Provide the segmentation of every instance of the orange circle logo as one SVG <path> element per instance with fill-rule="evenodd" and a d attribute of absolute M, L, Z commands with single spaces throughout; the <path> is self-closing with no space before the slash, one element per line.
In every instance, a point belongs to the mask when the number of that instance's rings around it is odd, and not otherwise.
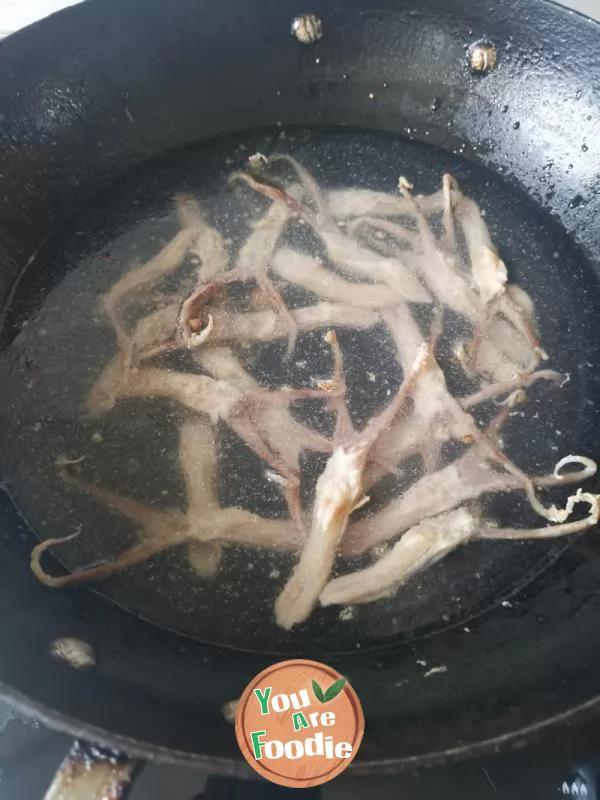
<path fill-rule="evenodd" d="M 343 676 L 331 668 L 318 662 L 300 659 L 281 662 L 261 672 L 246 688 L 237 706 L 235 730 L 239 746 L 248 763 L 263 777 L 273 782 L 287 787 L 306 788 L 326 783 L 346 769 L 356 755 L 364 733 L 364 718 L 360 702 L 354 690 Z"/>

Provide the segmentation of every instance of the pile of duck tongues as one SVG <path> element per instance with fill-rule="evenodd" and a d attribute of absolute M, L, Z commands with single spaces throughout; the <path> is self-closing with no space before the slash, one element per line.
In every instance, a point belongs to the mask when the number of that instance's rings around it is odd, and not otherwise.
<path fill-rule="evenodd" d="M 40 565 L 43 551 L 81 534 L 43 541 L 33 549 L 31 567 L 40 581 L 51 587 L 66 587 L 104 579 L 172 546 L 185 546 L 191 565 L 205 578 L 216 575 L 226 545 L 297 551 L 298 560 L 275 603 L 276 622 L 286 630 L 307 619 L 317 605 L 367 603 L 389 595 L 420 571 L 471 539 L 521 539 L 569 535 L 594 526 L 600 513 L 599 496 L 577 489 L 562 507 L 543 504 L 539 488 L 581 483 L 596 473 L 596 463 L 587 457 L 566 455 L 549 475 L 526 475 L 503 451 L 500 430 L 535 382 L 563 385 L 563 375 L 540 366 L 548 357 L 537 336 L 533 303 L 523 289 L 511 283 L 478 208 L 446 173 L 439 191 L 427 196 L 414 195 L 408 179 L 400 178 L 396 195 L 357 188 L 324 192 L 309 173 L 290 155 L 250 158 L 248 171 L 232 174 L 244 194 L 260 193 L 272 201 L 233 259 L 224 237 L 209 223 L 193 196 L 174 198 L 182 230 L 149 262 L 126 273 L 101 299 L 116 338 L 117 352 L 101 373 L 87 399 L 87 413 L 103 414 L 126 398 L 170 398 L 187 411 L 179 433 L 179 464 L 186 489 L 187 510 L 158 510 L 84 480 L 76 463 L 63 460 L 55 464 L 65 481 L 136 523 L 140 540 L 117 559 L 59 577 L 48 575 Z M 364 330 L 386 324 L 404 377 L 396 394 L 360 431 L 354 428 L 347 408 L 344 357 L 335 330 Z M 242 508 L 221 506 L 215 488 L 215 426 L 222 421 L 263 461 L 266 472 L 284 495 L 290 519 L 269 520 Z M 331 353 L 331 375 L 310 387 L 261 388 L 235 356 L 239 345 L 284 340 L 287 359 L 293 354 L 298 337 L 321 328 Z M 533 529 L 502 528 L 483 517 L 478 499 L 492 493 L 522 492 L 544 523 Z M 148 302 L 159 281 L 176 273 L 190 256 L 198 263 L 196 288 L 185 298 L 175 293 L 130 326 L 127 312 L 135 303 Z M 421 461 L 413 483 L 381 510 L 353 522 L 352 513 L 369 502 L 369 489 L 410 459 Z M 467 396 L 452 396 L 437 355 L 448 317 L 459 318 L 468 336 L 453 343 L 454 362 L 478 389 Z M 292 416 L 291 405 L 306 398 L 321 401 L 336 420 L 333 437 L 327 438 Z M 303 508 L 300 499 L 300 461 L 306 450 L 326 453 L 327 462 L 314 487 L 312 509 Z M 309 226 L 322 245 L 326 258 L 312 257 L 283 243 L 284 233 L 294 226 Z M 335 558 L 371 551 L 371 566 L 331 579 Z M 196 364 L 194 373 L 160 368 L 162 355 L 187 350 Z M 228 301 L 228 287 L 240 283 L 255 300 L 254 311 L 236 312 Z M 315 298 L 312 304 L 289 309 L 279 289 L 283 284 L 292 284 Z M 449 441 L 461 446 L 454 461 L 442 465 L 441 450 Z M 588 516 L 571 518 L 576 504 L 584 504 Z M 477 412 L 489 410 L 485 426 Z M 274 180 L 284 169 L 288 180 Z"/>

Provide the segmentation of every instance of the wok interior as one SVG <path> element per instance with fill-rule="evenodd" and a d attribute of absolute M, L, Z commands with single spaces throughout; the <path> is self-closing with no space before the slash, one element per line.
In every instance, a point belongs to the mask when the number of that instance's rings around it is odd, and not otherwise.
<path fill-rule="evenodd" d="M 136 526 L 65 484 L 53 468 L 57 457 L 85 457 L 81 467 L 100 486 L 114 487 L 157 510 L 186 505 L 177 462 L 177 442 L 181 412 L 166 401 L 126 399 L 105 417 L 89 417 L 83 412 L 90 387 L 115 352 L 114 336 L 97 299 L 121 276 L 125 264 L 146 262 L 178 229 L 172 199 L 176 193 L 190 192 L 211 215 L 211 223 L 238 247 L 245 237 L 244 195 L 230 186 L 227 178 L 236 169 L 244 168 L 251 153 L 284 148 L 308 168 L 326 189 L 355 188 L 394 191 L 393 176 L 407 172 L 423 194 L 437 191 L 442 173 L 449 170 L 481 207 L 512 279 L 533 296 L 543 344 L 553 357 L 549 365 L 570 377 L 560 391 L 543 383 L 528 390 L 528 404 L 512 415 L 503 433 L 505 452 L 528 473 L 549 473 L 560 456 L 589 450 L 583 434 L 588 395 L 589 345 L 578 311 L 578 283 L 593 278 L 578 262 L 571 271 L 565 268 L 569 239 L 527 200 L 494 176 L 444 152 L 379 132 L 295 128 L 244 133 L 190 149 L 136 171 L 92 202 L 38 254 L 39 268 L 26 273 L 7 320 L 5 374 L 6 426 L 3 433 L 6 470 L 16 502 L 43 538 L 64 536 L 77 524 L 84 530 L 75 542 L 58 550 L 70 571 L 114 557 L 136 540 Z M 319 609 L 304 623 L 288 633 L 277 626 L 271 608 L 298 555 L 266 549 L 230 545 L 215 577 L 198 576 L 190 569 L 186 547 L 172 548 L 97 585 L 96 590 L 128 610 L 162 626 L 209 643 L 262 652 L 332 654 L 423 637 L 470 620 L 507 599 L 552 562 L 572 541 L 568 539 L 548 542 L 490 542 L 469 544 L 416 576 L 392 596 L 373 604 Z M 402 381 L 402 372 L 384 325 L 338 331 L 349 383 L 348 407 L 360 429 L 388 403 Z M 216 489 L 221 503 L 275 519 L 287 517 L 283 495 L 265 476 L 265 466 L 222 423 L 217 429 Z M 237 351 L 254 379 L 264 387 L 305 384 L 329 372 L 329 354 L 320 330 L 301 334 L 291 360 L 284 358 L 285 340 L 255 346 L 242 342 Z M 529 527 L 535 518 L 521 497 L 511 494 L 486 499 L 486 515 L 502 526 Z M 374 489 L 362 516 L 373 514 L 413 481 L 414 463 L 409 461 L 402 476 L 390 476 Z M 317 402 L 300 411 L 311 427 L 331 436 L 331 423 Z M 452 393 L 465 394 L 464 381 L 441 341 L 440 347 Z M 367 566 L 373 557 L 368 554 L 337 560 L 337 574 Z M 326 455 L 308 454 L 306 491 L 322 470 Z M 311 246 L 309 231 L 299 228 L 287 245 Z M 187 356 L 175 354 L 170 366 L 185 370 Z M 554 297 L 563 297 L 562 314 L 557 318 Z M 247 284 L 237 290 L 243 304 Z M 264 210 L 258 197 L 254 216 Z M 461 323 L 450 319 L 450 330 Z"/>
<path fill-rule="evenodd" d="M 416 123 L 441 150 L 428 150 L 420 171 L 423 192 L 437 188 L 441 171 L 451 168 L 489 214 L 488 221 L 505 260 L 535 298 L 545 341 L 571 376 L 569 409 L 539 400 L 554 425 L 587 450 L 597 452 L 595 318 L 596 271 L 588 259 L 599 255 L 594 233 L 593 169 L 580 144 L 590 135 L 591 101 L 576 94 L 585 81 L 585 58 L 558 74 L 542 52 L 543 86 L 528 76 L 534 99 L 522 90 L 520 55 L 539 51 L 540 27 L 580 51 L 593 46 L 594 27 L 538 2 L 531 16 L 514 0 L 493 29 L 477 7 L 465 21 L 463 3 L 422 3 L 418 13 L 367 12 L 356 3 L 330 22 L 327 59 L 295 50 L 277 32 L 288 30 L 291 9 L 284 2 L 240 7 L 230 44 L 236 55 L 222 75 L 229 89 L 227 109 L 214 109 L 214 71 L 205 69 L 205 59 L 219 61 L 222 42 L 219 19 L 200 15 L 191 0 L 169 16 L 155 1 L 141 20 L 135 3 L 118 3 L 107 15 L 86 4 L 73 12 L 86 32 L 81 40 L 60 19 L 3 45 L 0 61 L 17 82 L 2 90 L 7 161 L 3 173 L 8 198 L 1 249 L 8 268 L 1 275 L 6 291 L 39 242 L 102 186 L 145 158 L 230 130 L 281 120 L 382 127 L 411 137 Z M 592 599 L 599 582 L 596 540 L 590 536 L 572 543 L 563 556 L 506 606 L 494 604 L 556 554 L 556 545 L 480 543 L 454 555 L 444 569 L 467 554 L 482 561 L 493 555 L 498 568 L 481 583 L 484 602 L 495 607 L 476 621 L 406 643 L 404 631 L 443 627 L 461 618 L 455 603 L 433 596 L 430 613 L 395 623 L 379 609 L 356 630 L 346 624 L 278 642 L 282 651 L 326 654 L 330 645 L 354 654 L 327 658 L 349 676 L 365 707 L 370 730 L 361 751 L 361 761 L 434 760 L 437 755 L 537 724 L 597 694 L 597 620 Z M 116 732 L 122 745 L 146 753 L 166 746 L 188 754 L 238 757 L 230 730 L 219 711 L 272 656 L 254 656 L 205 645 L 143 622 L 92 592 L 51 592 L 33 582 L 27 561 L 35 539 L 8 498 L 3 496 L 0 598 L 5 628 L 0 677 L 26 704 L 72 732 L 83 730 L 101 740 Z M 522 24 L 519 40 L 496 79 L 479 82 L 465 75 L 462 45 L 477 31 L 508 42 L 516 19 Z M 35 308 L 65 266 L 66 227 L 44 253 L 45 269 L 34 263 L 21 282 L 11 312 Z M 70 246 L 75 261 L 91 250 L 86 236 L 104 243 L 123 221 L 115 211 L 125 196 L 123 183 L 85 228 L 73 226 Z M 75 674 L 47 658 L 49 641 L 66 633 L 90 641 L 97 655 L 97 669 Z M 259 58 L 265 85 L 260 114 L 254 97 L 256 73 L 238 69 L 254 38 L 270 61 Z M 356 69 L 357 37 L 364 36 L 387 66 L 368 76 Z M 101 53 L 106 41 L 114 42 L 110 65 L 113 85 L 107 89 L 104 57 L 82 63 L 72 42 L 85 40 L 87 54 Z M 164 42 L 178 42 L 171 71 L 156 73 L 156 31 Z M 566 104 L 551 125 L 542 113 L 554 80 Z M 448 673 L 424 680 L 420 660 L 435 666 L 447 664 L 449 652 L 453 661 Z M 521 143 L 529 123 L 551 152 Z M 511 186 L 518 183 L 555 213 L 551 217 Z M 265 48 L 262 26 L 267 17 L 272 23 L 274 48 Z M 515 444 L 535 444 L 541 435 L 529 426 Z M 366 79 L 390 89 L 370 101 Z M 447 153 L 461 147 L 470 161 L 456 163 Z M 122 105 L 126 90 L 135 122 L 134 128 Z M 500 168 L 512 174 L 508 183 L 491 178 Z M 471 164 L 485 160 L 493 171 L 482 173 Z M 552 179 L 541 160 L 559 164 Z M 439 110 L 431 112 L 431 96 L 443 98 Z M 444 152 L 434 176 L 427 168 Z M 568 227 L 586 255 L 563 233 Z M 420 145 L 411 144 L 409 159 L 416 159 Z M 142 215 L 151 216 L 157 209 L 151 201 Z M 272 630 L 260 643 L 272 648 Z M 121 33 L 136 30 L 135 43 Z M 129 189 L 134 198 L 140 172 Z"/>

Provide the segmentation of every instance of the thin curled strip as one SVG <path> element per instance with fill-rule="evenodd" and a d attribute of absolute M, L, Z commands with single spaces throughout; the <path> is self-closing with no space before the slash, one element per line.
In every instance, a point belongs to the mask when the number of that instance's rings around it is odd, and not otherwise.
<path fill-rule="evenodd" d="M 574 455 L 568 455 L 560 460 L 556 465 L 553 472 L 553 477 L 559 481 L 576 478 L 582 480 L 592 476 L 596 473 L 597 467 L 596 463 L 590 458 Z M 584 502 L 590 504 L 590 513 L 587 520 L 597 521 L 600 515 L 599 504 L 600 496 L 589 493 L 584 493 L 579 488 L 575 494 L 568 497 L 564 510 L 551 505 L 546 518 L 552 522 L 563 523 L 572 515 L 575 505 Z M 583 468 L 578 472 L 570 472 L 566 474 L 561 474 L 561 470 L 569 464 L 581 464 Z"/>
<path fill-rule="evenodd" d="M 44 571 L 40 563 L 43 553 L 49 548 L 56 544 L 61 544 L 80 535 L 81 529 L 67 537 L 49 539 L 40 543 L 32 550 L 30 564 L 32 572 L 41 583 L 47 586 L 55 588 L 63 588 L 77 586 L 92 581 L 99 581 L 140 563 L 164 549 L 166 544 L 158 538 L 152 538 L 134 545 L 120 555 L 117 561 L 109 561 L 81 569 L 67 575 L 56 577 L 50 575 Z M 185 541 L 186 537 L 175 537 L 167 546 L 174 546 Z"/>
<path fill-rule="evenodd" d="M 487 526 L 479 530 L 477 538 L 484 539 L 498 539 L 517 540 L 539 538 L 555 538 L 582 532 L 597 524 L 600 514 L 600 496 L 584 493 L 579 489 L 577 493 L 569 497 L 565 510 L 567 517 L 571 514 L 575 505 L 586 502 L 590 507 L 590 512 L 586 518 L 572 522 L 563 522 L 559 524 L 533 529 L 503 529 Z"/>
<path fill-rule="evenodd" d="M 578 496 L 582 490 L 578 490 L 578 495 L 572 495 L 568 500 L 564 509 L 560 509 L 554 504 L 547 508 L 540 500 L 535 491 L 535 482 L 514 465 L 508 461 L 502 465 L 509 473 L 519 477 L 524 481 L 524 487 L 527 498 L 533 509 L 542 517 L 553 523 L 564 523 L 572 513 L 575 500 L 571 502 L 573 497 Z M 597 466 L 593 460 L 588 458 L 574 455 L 569 455 L 560 460 L 552 473 L 555 480 L 561 482 L 568 479 L 570 481 L 583 480 L 595 474 Z M 565 466 L 572 463 L 581 464 L 584 468 L 578 472 L 571 472 L 562 476 L 561 469 Z M 587 496 L 594 497 L 592 494 Z"/>
<path fill-rule="evenodd" d="M 585 480 L 595 475 L 597 471 L 597 465 L 593 459 L 587 457 L 576 455 L 569 455 L 562 458 L 556 465 L 553 471 L 554 477 L 559 480 L 566 479 L 568 475 L 570 480 L 575 474 L 580 480 Z M 578 472 L 570 472 L 566 474 L 562 474 L 562 468 L 570 464 L 579 464 L 584 468 Z"/>
<path fill-rule="evenodd" d="M 55 545 L 64 543 L 72 540 L 76 538 L 81 534 L 82 530 L 80 525 L 75 532 L 65 537 L 51 538 L 39 543 L 33 548 L 30 558 L 30 566 L 32 571 L 38 580 L 43 584 L 52 587 L 58 588 L 63 587 L 71 576 L 67 575 L 58 577 L 54 577 L 45 572 L 41 565 L 41 558 L 45 551 Z"/>
<path fill-rule="evenodd" d="M 579 488 L 576 494 L 569 497 L 563 510 L 553 506 L 549 509 L 550 514 L 547 518 L 556 523 L 564 523 L 570 517 L 573 512 L 575 505 L 584 502 L 590 504 L 590 511 L 589 520 L 597 521 L 599 516 L 599 496 L 588 493 L 584 493 Z M 561 474 L 562 468 L 568 464 L 577 463 L 581 464 L 584 468 L 579 473 L 575 473 L 580 479 L 595 474 L 597 466 L 593 460 L 588 458 L 574 455 L 569 455 L 560 460 L 555 467 L 553 473 L 554 477 L 560 480 L 564 480 L 567 476 Z M 568 473 L 569 477 L 572 478 L 573 473 Z"/>

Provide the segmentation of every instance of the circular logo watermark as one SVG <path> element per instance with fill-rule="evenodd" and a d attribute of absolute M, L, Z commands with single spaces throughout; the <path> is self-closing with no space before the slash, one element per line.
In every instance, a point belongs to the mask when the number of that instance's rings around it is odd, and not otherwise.
<path fill-rule="evenodd" d="M 273 782 L 287 787 L 306 788 L 326 783 L 346 769 L 356 755 L 364 733 L 364 718 L 360 702 L 354 690 L 342 675 L 326 665 L 311 660 L 291 660 L 277 663 L 257 675 L 246 688 L 237 706 L 235 730 L 239 746 L 248 763 L 263 777 Z"/>

